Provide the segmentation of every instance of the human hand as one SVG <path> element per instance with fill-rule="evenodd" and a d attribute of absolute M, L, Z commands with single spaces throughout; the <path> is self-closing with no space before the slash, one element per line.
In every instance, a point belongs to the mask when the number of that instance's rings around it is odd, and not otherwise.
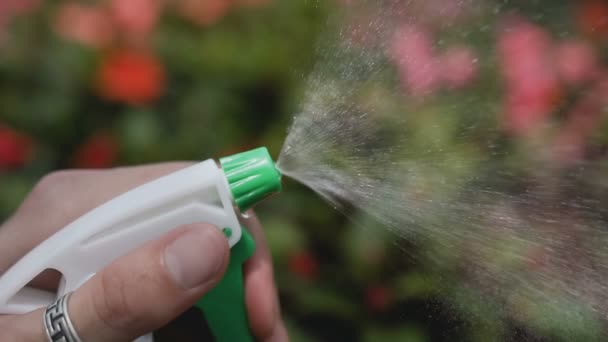
<path fill-rule="evenodd" d="M 69 313 L 76 329 L 84 341 L 129 341 L 162 327 L 192 306 L 222 278 L 229 259 L 228 242 L 217 228 L 201 222 L 182 227 L 123 256 L 98 273 L 74 293 L 69 303 Z M 0 275 L 29 251 L 54 233 L 87 212 L 118 195 L 144 183 L 187 166 L 189 163 L 170 163 L 108 170 L 62 171 L 50 174 L 39 182 L 12 217 L 0 227 Z M 270 257 L 258 219 L 251 213 L 245 224 L 257 242 L 255 254 L 244 266 L 245 293 L 250 325 L 253 334 L 259 341 L 288 341 L 287 333 L 281 319 Z M 42 319 L 44 308 L 22 315 L 0 315 L 0 327 L 4 340 L 11 341 L 46 341 Z M 55 273 L 42 273 L 29 286 L 52 290 L 59 281 Z"/>

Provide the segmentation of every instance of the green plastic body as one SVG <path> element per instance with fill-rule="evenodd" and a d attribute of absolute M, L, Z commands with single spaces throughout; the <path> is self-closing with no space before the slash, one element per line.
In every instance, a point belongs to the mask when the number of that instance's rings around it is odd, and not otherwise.
<path fill-rule="evenodd" d="M 243 342 L 254 341 L 249 329 L 245 299 L 243 269 L 243 264 L 253 255 L 255 248 L 255 242 L 244 226 L 241 239 L 232 247 L 230 263 L 224 277 L 218 285 L 198 302 L 196 306 L 203 311 L 213 335 L 218 342 Z M 281 190 L 281 176 L 276 167 L 266 148 L 263 147 L 220 159 L 220 163 L 227 180 L 235 203 L 242 212 L 247 210 L 270 195 Z"/>
<path fill-rule="evenodd" d="M 231 258 L 226 272 L 223 278 L 219 284 L 198 302 L 196 306 L 203 311 L 216 341 L 220 342 L 229 341 L 240 342 L 255 341 L 250 332 L 245 301 L 243 270 L 243 263 L 253 255 L 255 248 L 255 242 L 244 226 L 243 228 L 243 234 L 240 240 L 231 250 Z"/>

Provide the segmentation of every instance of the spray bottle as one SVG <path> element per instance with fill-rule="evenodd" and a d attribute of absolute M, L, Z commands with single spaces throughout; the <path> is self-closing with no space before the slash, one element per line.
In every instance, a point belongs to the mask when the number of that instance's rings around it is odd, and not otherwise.
<path fill-rule="evenodd" d="M 239 221 L 240 214 L 272 194 L 281 191 L 281 177 L 265 147 L 219 159 L 219 164 L 214 160 L 207 160 L 140 186 L 121 195 L 98 207 L 57 232 L 32 250 L 0 277 L 0 314 L 21 314 L 45 307 L 64 294 L 76 290 L 95 274 L 116 259 L 180 226 L 196 222 L 206 222 L 214 225 L 223 231 L 231 248 L 231 259 L 224 277 L 219 284 L 195 305 L 204 312 L 209 327 L 216 341 L 253 341 L 247 320 L 244 293 L 242 265 L 253 253 L 255 247 L 253 239 Z M 36 276 L 46 269 L 56 270 L 63 274 L 57 294 L 25 286 Z M 138 341 L 152 341 L 152 336 L 145 336 Z"/>

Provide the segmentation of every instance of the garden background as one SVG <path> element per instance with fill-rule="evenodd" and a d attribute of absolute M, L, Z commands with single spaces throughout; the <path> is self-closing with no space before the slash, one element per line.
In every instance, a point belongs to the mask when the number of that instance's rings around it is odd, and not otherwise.
<path fill-rule="evenodd" d="M 0 219 L 8 218 L 40 177 L 54 170 L 69 168 L 100 168 L 178 160 L 199 160 L 226 155 L 264 145 L 277 157 L 293 116 L 299 110 L 306 86 L 306 76 L 315 64 L 318 44 L 322 42 L 336 13 L 349 10 L 347 1 L 209 0 L 0 0 Z M 451 136 L 466 122 L 478 120 L 488 137 L 477 137 L 479 142 L 507 136 L 513 152 L 504 157 L 516 164 L 523 160 L 548 160 L 561 170 L 570 170 L 582 159 L 596 166 L 585 177 L 592 186 L 575 189 L 602 202 L 606 180 L 608 77 L 607 69 L 608 2 L 599 0 L 480 1 L 416 0 L 408 3 L 415 15 L 403 19 L 413 34 L 394 37 L 393 47 L 410 56 L 395 65 L 405 99 L 416 99 L 415 128 L 422 133 L 411 148 L 422 148 L 430 135 L 454 153 L 484 153 L 452 144 Z M 445 284 L 458 284 L 459 273 L 449 262 L 434 267 L 415 246 L 374 224 L 345 218 L 311 191 L 291 181 L 286 181 L 285 193 L 260 205 L 258 210 L 272 250 L 284 316 L 293 341 L 427 341 L 559 340 L 565 336 L 594 340 L 606 331 L 603 319 L 589 318 L 597 324 L 563 321 L 558 314 L 569 306 L 512 317 L 486 309 L 484 297 L 467 294 L 464 286 L 445 291 Z M 531 250 L 522 267 L 538 268 L 543 252 Z M 558 184 L 564 179 L 543 179 L 523 173 L 519 180 Z M 373 95 L 381 101 L 396 104 L 394 93 L 378 91 Z M 438 71 L 419 73 L 432 60 Z M 551 121 L 551 131 L 540 131 L 538 127 Z M 446 44 L 436 44 L 439 35 Z M 470 116 L 483 111 L 484 117 Z M 525 302 L 517 310 L 526 311 Z"/>

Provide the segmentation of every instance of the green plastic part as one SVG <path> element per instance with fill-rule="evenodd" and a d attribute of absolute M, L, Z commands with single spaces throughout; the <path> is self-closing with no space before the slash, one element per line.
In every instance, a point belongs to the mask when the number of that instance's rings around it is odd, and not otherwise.
<path fill-rule="evenodd" d="M 196 306 L 203 311 L 215 340 L 219 342 L 245 342 L 254 341 L 249 328 L 245 298 L 243 272 L 243 263 L 254 254 L 255 242 L 244 226 L 241 239 L 232 247 L 230 262 L 225 275 L 218 285 L 198 302 Z M 223 170 L 228 182 L 235 202 L 241 211 L 245 211 L 270 195 L 281 190 L 281 176 L 267 150 L 263 147 L 220 159 Z M 224 228 L 223 232 L 228 238 L 233 232 L 228 228 Z"/>
<path fill-rule="evenodd" d="M 253 342 L 254 340 L 249 328 L 245 300 L 243 272 L 243 263 L 253 255 L 255 248 L 255 241 L 243 226 L 241 240 L 232 247 L 229 265 L 223 278 L 217 286 L 203 297 L 196 305 L 200 309 L 204 312 L 207 321 L 216 341 L 221 342 Z"/>
<path fill-rule="evenodd" d="M 227 179 L 235 202 L 241 211 L 245 211 L 260 201 L 274 193 L 281 191 L 281 174 L 277 169 L 268 151 L 264 146 L 250 151 L 244 152 L 220 159 L 220 163 Z"/>

